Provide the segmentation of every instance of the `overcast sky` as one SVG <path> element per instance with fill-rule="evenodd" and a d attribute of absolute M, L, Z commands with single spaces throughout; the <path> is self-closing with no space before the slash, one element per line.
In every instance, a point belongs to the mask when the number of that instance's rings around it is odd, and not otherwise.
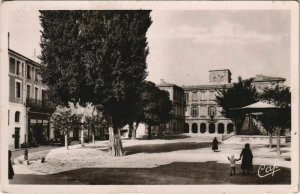
<path fill-rule="evenodd" d="M 147 79 L 159 83 L 161 79 L 179 85 L 195 85 L 208 83 L 208 71 L 218 69 L 230 69 L 232 73 L 233 81 L 237 81 L 238 76 L 245 78 L 253 77 L 258 74 L 263 74 L 269 76 L 279 76 L 287 79 L 286 85 L 290 85 L 290 12 L 284 10 L 244 11 L 212 11 L 208 10 L 186 11 L 152 11 L 151 15 L 153 22 L 147 34 L 148 38 L 150 53 L 147 60 L 149 75 Z M 37 56 L 41 53 L 39 45 L 41 29 L 37 11 L 28 12 L 21 10 L 17 12 L 11 12 L 9 16 L 10 48 L 30 58 L 34 58 L 34 48 Z"/>

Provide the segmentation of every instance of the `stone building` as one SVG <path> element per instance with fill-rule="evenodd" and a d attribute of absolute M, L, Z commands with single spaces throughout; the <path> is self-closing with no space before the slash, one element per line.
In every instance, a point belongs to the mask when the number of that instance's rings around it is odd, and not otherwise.
<path fill-rule="evenodd" d="M 9 49 L 8 51 L 9 59 L 8 63 L 9 69 L 9 100 L 8 121 L 9 147 L 17 149 L 23 143 L 31 143 L 34 139 L 37 143 L 41 144 L 49 139 L 54 134 L 50 134 L 50 124 L 49 124 L 51 113 L 54 111 L 55 107 L 47 101 L 46 94 L 47 86 L 41 83 L 40 64 L 28 58 L 13 50 Z"/>
<path fill-rule="evenodd" d="M 234 126 L 232 121 L 221 114 L 222 108 L 214 101 L 216 96 L 217 90 L 224 88 L 229 88 L 232 86 L 231 81 L 231 73 L 229 69 L 224 69 L 222 70 L 213 70 L 209 71 L 209 84 L 205 85 L 187 86 L 183 86 L 184 91 L 185 95 L 186 108 L 185 115 L 185 120 L 184 133 L 203 135 L 207 135 L 226 134 L 230 133 L 234 131 Z"/>

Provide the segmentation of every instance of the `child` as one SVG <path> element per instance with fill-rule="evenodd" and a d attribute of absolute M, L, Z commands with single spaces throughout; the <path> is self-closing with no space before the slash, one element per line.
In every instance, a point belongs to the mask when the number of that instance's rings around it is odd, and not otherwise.
<path fill-rule="evenodd" d="M 236 175 L 235 168 L 236 164 L 237 163 L 235 162 L 240 160 L 240 157 L 239 159 L 235 159 L 234 156 L 233 154 L 230 159 L 228 156 L 228 160 L 230 161 L 230 175 L 231 177 L 233 172 L 233 175 Z"/>

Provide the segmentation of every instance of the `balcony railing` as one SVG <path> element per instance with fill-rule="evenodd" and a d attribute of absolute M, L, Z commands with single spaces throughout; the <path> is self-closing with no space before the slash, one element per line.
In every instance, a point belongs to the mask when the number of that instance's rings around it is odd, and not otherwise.
<path fill-rule="evenodd" d="M 39 100 L 31 98 L 27 98 L 26 101 L 26 107 L 30 107 L 31 109 L 31 111 L 40 112 L 44 112 L 51 113 L 55 111 L 56 107 L 57 106 L 53 103 L 47 100 L 48 99 Z"/>

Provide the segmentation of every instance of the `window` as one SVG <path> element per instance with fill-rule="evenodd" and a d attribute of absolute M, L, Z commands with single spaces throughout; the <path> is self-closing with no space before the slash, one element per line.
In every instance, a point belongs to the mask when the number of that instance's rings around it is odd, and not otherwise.
<path fill-rule="evenodd" d="M 39 88 L 35 87 L 35 100 L 39 99 L 38 98 L 38 89 Z"/>
<path fill-rule="evenodd" d="M 42 99 L 45 99 L 46 97 L 46 91 L 44 90 L 42 90 Z"/>
<path fill-rule="evenodd" d="M 18 111 L 16 111 L 15 116 L 15 122 L 20 122 L 20 112 Z"/>
<path fill-rule="evenodd" d="M 200 106 L 200 116 L 207 116 L 207 106 Z"/>
<path fill-rule="evenodd" d="M 16 70 L 16 75 L 20 75 L 21 73 L 21 65 L 20 61 L 17 61 Z"/>
<path fill-rule="evenodd" d="M 208 115 L 211 117 L 215 117 L 216 115 L 216 107 L 212 106 L 208 107 Z"/>
<path fill-rule="evenodd" d="M 31 69 L 30 65 L 27 65 L 27 73 L 26 71 L 27 75 L 27 79 L 31 79 Z"/>
<path fill-rule="evenodd" d="M 185 97 L 185 101 L 188 102 L 189 100 L 189 94 L 188 93 L 184 93 Z"/>
<path fill-rule="evenodd" d="M 17 81 L 16 84 L 16 98 L 21 98 L 21 82 Z"/>
<path fill-rule="evenodd" d="M 30 89 L 31 89 L 30 85 L 27 85 L 27 91 L 26 89 L 27 95 L 27 96 L 25 97 L 30 98 Z"/>
<path fill-rule="evenodd" d="M 38 81 L 38 72 L 36 68 L 34 72 L 35 72 L 35 81 Z"/>
<path fill-rule="evenodd" d="M 15 59 L 10 57 L 9 61 L 10 67 L 10 73 L 13 73 L 14 75 L 15 71 Z"/>
<path fill-rule="evenodd" d="M 198 107 L 196 106 L 192 106 L 191 112 L 191 116 L 194 117 L 198 117 Z"/>
<path fill-rule="evenodd" d="M 201 92 L 201 99 L 199 99 L 203 101 L 206 100 L 206 94 L 203 90 L 203 92 Z"/>
<path fill-rule="evenodd" d="M 197 92 L 193 92 L 192 95 L 192 101 L 197 101 Z"/>
<path fill-rule="evenodd" d="M 214 91 L 210 91 L 209 96 L 209 100 L 215 100 L 215 95 Z"/>

